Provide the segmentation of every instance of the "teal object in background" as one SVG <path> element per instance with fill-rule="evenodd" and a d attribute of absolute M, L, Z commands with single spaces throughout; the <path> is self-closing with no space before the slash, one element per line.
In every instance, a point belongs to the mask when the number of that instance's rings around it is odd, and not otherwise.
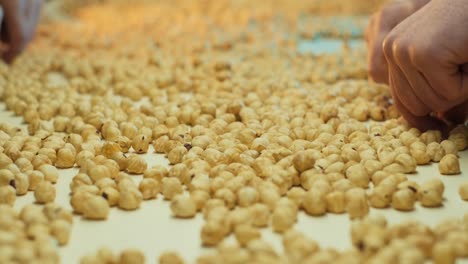
<path fill-rule="evenodd" d="M 315 38 L 311 40 L 301 40 L 298 44 L 298 48 L 299 52 L 304 53 L 323 54 L 337 53 L 342 49 L 343 41 L 339 39 L 325 38 Z M 349 40 L 349 45 L 351 49 L 359 48 L 364 46 L 364 40 Z"/>
<path fill-rule="evenodd" d="M 365 28 L 356 24 L 354 21 L 359 21 L 361 25 L 366 24 L 367 24 L 368 20 L 368 17 L 360 16 L 356 16 L 340 17 L 336 16 L 332 18 L 332 23 L 343 33 L 349 33 L 351 37 L 363 37 Z"/>
<path fill-rule="evenodd" d="M 346 35 L 348 39 L 348 44 L 351 49 L 360 48 L 364 48 L 365 46 L 363 39 L 365 27 L 368 21 L 368 17 L 358 16 L 348 16 L 346 17 L 336 16 L 325 18 L 331 29 L 339 34 L 344 36 Z M 299 52 L 304 53 L 323 54 L 336 53 L 340 51 L 343 44 L 343 40 L 328 37 L 324 34 L 319 33 L 311 39 L 303 39 L 298 42 L 298 48 Z M 307 23 L 323 23 L 324 17 L 315 17 L 308 19 Z"/>

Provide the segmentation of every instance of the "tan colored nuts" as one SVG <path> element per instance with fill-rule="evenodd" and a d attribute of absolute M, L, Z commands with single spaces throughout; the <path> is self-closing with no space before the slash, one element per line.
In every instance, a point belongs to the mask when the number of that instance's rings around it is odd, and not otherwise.
<path fill-rule="evenodd" d="M 383 184 L 375 187 L 374 188 L 371 193 L 369 197 L 369 202 L 372 207 L 377 208 L 385 208 L 389 206 L 390 206 L 392 199 L 393 194 L 396 190 L 396 186 L 387 184 Z"/>
<path fill-rule="evenodd" d="M 457 146 L 453 141 L 447 140 L 443 140 L 440 144 L 442 148 L 443 148 L 446 155 L 451 154 L 457 155 L 458 154 L 458 150 Z"/>
<path fill-rule="evenodd" d="M 145 257 L 143 253 L 139 250 L 135 249 L 127 249 L 123 251 L 122 251 L 119 258 L 119 264 L 144 264 L 145 262 Z"/>
<path fill-rule="evenodd" d="M 14 182 L 14 173 L 11 171 L 7 169 L 1 169 L 0 172 L 0 186 L 10 185 L 13 180 Z"/>
<path fill-rule="evenodd" d="M 447 242 L 438 242 L 433 246 L 432 253 L 432 257 L 435 264 L 450 264 L 455 263 L 456 260 L 456 256 L 453 248 L 451 244 Z"/>
<path fill-rule="evenodd" d="M 105 219 L 112 205 L 125 210 L 138 209 L 143 200 L 157 198 L 159 192 L 168 201 L 174 217 L 189 218 L 200 212 L 206 221 L 201 231 L 201 239 L 204 245 L 215 246 L 232 234 L 239 243 L 219 245 L 211 258 L 205 258 L 197 264 L 232 263 L 420 263 L 433 256 L 440 261 L 453 259 L 447 245 L 453 246 L 453 256 L 467 255 L 463 236 L 468 218 L 444 224 L 435 229 L 411 223 L 389 227 L 385 221 L 367 218 L 369 207 L 382 208 L 392 206 L 399 210 L 411 210 L 416 200 L 426 207 L 441 206 L 444 196 L 444 184 L 434 181 L 418 186 L 402 173 L 415 173 L 416 166 L 457 154 L 467 146 L 468 128 L 462 125 L 451 131 L 448 140 L 443 141 L 439 131 L 422 132 L 405 124 L 390 101 L 387 87 L 367 82 L 361 52 L 350 52 L 346 47 L 342 56 L 299 56 L 287 48 L 297 46 L 294 36 L 310 36 L 317 28 L 295 28 L 297 13 L 316 7 L 303 1 L 274 1 L 281 10 L 271 9 L 271 3 L 255 2 L 255 7 L 242 3 L 229 6 L 230 0 L 220 0 L 217 6 L 207 8 L 191 1 L 181 14 L 188 10 L 191 15 L 160 16 L 137 6 L 135 10 L 120 9 L 123 18 L 135 16 L 148 23 L 155 17 L 179 24 L 165 31 L 166 22 L 160 27 L 143 27 L 148 34 L 127 33 L 123 22 L 114 24 L 110 33 L 126 39 L 146 35 L 135 43 L 104 40 L 95 29 L 105 21 L 107 5 L 92 8 L 94 16 L 80 16 L 82 27 L 44 27 L 45 33 L 57 29 L 59 34 L 38 34 L 39 42 L 66 47 L 51 55 L 41 51 L 42 45 L 32 48 L 21 63 L 0 66 L 0 94 L 8 109 L 24 117 L 29 125 L 28 132 L 0 121 L 0 201 L 11 204 L 17 196 L 34 189 L 38 201 L 40 190 L 49 188 L 59 177 L 56 167 L 69 168 L 77 164 L 81 171 L 70 184 L 72 208 L 84 218 Z M 10 263 L 9 256 L 19 263 L 47 262 L 41 258 L 51 256 L 51 263 L 58 262 L 54 247 L 35 247 L 34 242 L 44 244 L 51 233 L 61 245 L 69 240 L 69 216 L 57 216 L 49 202 L 43 214 L 27 212 L 7 217 L 6 204 L 0 205 L 0 227 L 6 226 L 19 237 L 28 237 L 29 241 L 6 246 L 5 228 L 0 228 L 0 263 Z M 362 232 L 353 231 L 353 248 L 346 251 L 320 248 L 317 243 L 293 231 L 299 208 L 312 216 L 347 212 L 352 219 L 361 218 Z M 143 253 L 133 250 L 124 251 L 120 257 L 101 249 L 95 256 L 86 257 L 82 264 L 111 263 L 144 263 Z M 278 14 L 281 29 L 293 31 L 286 38 L 277 32 L 263 32 L 263 27 L 254 28 L 245 38 L 236 38 L 250 20 L 267 23 Z M 284 254 L 277 252 L 265 240 L 261 240 L 259 227 L 269 227 L 276 232 L 284 233 Z M 148 168 L 147 157 L 137 154 L 149 152 L 151 143 L 156 152 L 165 154 L 171 165 Z M 138 47 L 147 37 L 159 36 L 156 50 Z M 440 165 L 445 174 L 458 173 L 452 156 L 450 162 L 443 160 Z M 174 254 L 161 255 L 160 263 L 179 264 L 184 262 Z M 280 41 L 275 53 L 261 51 L 272 38 Z M 160 5 L 154 1 L 154 12 L 179 11 L 171 5 Z M 190 37 L 184 38 L 179 25 L 188 26 Z M 226 32 L 212 30 L 218 21 Z M 54 79 L 61 75 L 68 81 L 62 84 Z M 467 197 L 463 184 L 459 190 L 462 198 Z M 76 32 L 83 37 L 74 44 Z M 232 10 L 217 10 L 227 4 Z M 381 121 L 365 123 L 369 118 Z M 132 28 L 141 31 L 136 23 Z M 87 48 L 93 52 L 81 52 Z"/>
<path fill-rule="evenodd" d="M 71 224 L 73 223 L 73 215 L 71 211 L 66 210 L 57 204 L 53 203 L 49 203 L 43 206 L 43 214 L 47 217 L 49 221 L 59 220 L 64 220 Z"/>
<path fill-rule="evenodd" d="M 134 188 L 126 188 L 120 191 L 119 201 L 118 204 L 119 208 L 126 210 L 133 210 L 138 209 L 142 201 L 143 197 L 141 193 L 138 189 Z"/>
<path fill-rule="evenodd" d="M 43 164 L 37 169 L 44 174 L 44 179 L 52 183 L 56 183 L 58 178 L 59 174 L 58 170 L 53 166 L 49 164 Z"/>
<path fill-rule="evenodd" d="M 441 194 L 443 194 L 445 189 L 444 183 L 439 179 L 437 178 L 433 178 L 423 183 L 420 187 L 420 191 L 428 189 L 433 189 L 440 193 Z"/>
<path fill-rule="evenodd" d="M 426 149 L 426 145 L 423 143 L 419 141 L 417 141 L 412 144 L 410 148 L 410 152 L 416 161 L 416 162 L 418 165 L 422 165 L 429 164 L 430 160 L 431 162 L 431 157 L 428 153 Z"/>
<path fill-rule="evenodd" d="M 177 178 L 164 178 L 162 181 L 161 191 L 164 197 L 164 199 L 168 200 L 172 200 L 172 198 L 179 194 L 180 194 L 184 191 L 180 182 Z"/>
<path fill-rule="evenodd" d="M 16 194 L 19 195 L 25 195 L 27 192 L 29 188 L 29 180 L 28 176 L 24 173 L 17 173 L 15 176 L 14 182 L 10 182 L 10 186 L 11 184 L 16 190 Z"/>
<path fill-rule="evenodd" d="M 349 167 L 346 171 L 346 178 L 350 180 L 352 184 L 358 187 L 365 188 L 367 188 L 369 184 L 370 180 L 370 178 L 367 172 L 367 171 L 362 164 L 356 164 L 354 165 Z"/>
<path fill-rule="evenodd" d="M 415 159 L 410 155 L 406 153 L 401 153 L 395 157 L 395 163 L 400 164 L 403 169 L 402 173 L 412 173 L 416 171 L 417 163 Z"/>
<path fill-rule="evenodd" d="M 61 246 L 68 244 L 69 238 L 70 240 L 71 228 L 71 223 L 65 220 L 61 219 L 55 219 L 50 225 L 50 229 L 51 235 L 55 237 L 58 242 Z"/>
<path fill-rule="evenodd" d="M 259 229 L 247 224 L 242 224 L 244 225 L 239 225 L 235 227 L 234 232 L 234 234 L 237 240 L 241 246 L 245 246 L 251 241 L 257 239 L 259 239 L 261 236 Z"/>
<path fill-rule="evenodd" d="M 293 226 L 296 221 L 297 215 L 297 210 L 296 205 L 292 206 L 287 206 L 279 204 L 278 204 L 274 210 L 272 216 L 272 227 L 275 232 L 277 232 L 281 233 L 289 229 Z"/>
<path fill-rule="evenodd" d="M 121 152 L 122 150 L 121 146 L 116 142 L 113 142 L 107 141 L 102 145 L 101 154 L 108 158 L 112 158 L 117 153 Z"/>
<path fill-rule="evenodd" d="M 87 172 L 89 176 L 92 180 L 94 182 L 96 182 L 104 178 L 111 178 L 111 173 L 108 167 L 104 165 L 100 164 L 102 165 L 96 165 L 91 167 L 87 169 Z"/>
<path fill-rule="evenodd" d="M 191 175 L 190 171 L 186 165 L 182 163 L 178 164 L 176 164 L 172 166 L 168 173 L 169 178 L 170 177 L 174 177 L 178 178 L 181 183 L 185 185 L 190 184 L 191 179 Z"/>
<path fill-rule="evenodd" d="M 201 232 L 201 238 L 203 245 L 209 246 L 213 246 L 218 244 L 225 237 L 226 233 L 225 223 L 218 221 L 208 220 L 203 226 Z"/>
<path fill-rule="evenodd" d="M 126 155 L 122 152 L 116 152 L 118 153 L 114 153 L 110 158 L 118 164 L 120 170 L 123 171 L 127 169 L 128 163 L 128 159 Z"/>
<path fill-rule="evenodd" d="M 88 199 L 93 196 L 93 194 L 89 192 L 82 190 L 79 189 L 79 190 L 73 193 L 71 199 L 70 198 L 70 203 L 75 213 L 81 214 L 83 213 L 86 201 Z"/>
<path fill-rule="evenodd" d="M 197 211 L 197 208 L 195 203 L 191 197 L 190 196 L 180 195 L 176 195 L 172 200 L 170 206 L 171 210 L 175 217 L 184 218 L 190 218 L 194 217 Z"/>
<path fill-rule="evenodd" d="M 88 150 L 81 150 L 76 156 L 76 157 L 75 161 L 78 167 L 82 167 L 84 163 L 88 160 L 90 160 L 94 158 L 94 153 Z"/>
<path fill-rule="evenodd" d="M 402 190 L 398 190 L 393 194 L 392 199 L 392 207 L 398 210 L 405 211 L 410 211 L 414 209 L 414 206 L 416 198 L 415 192 L 409 189 L 400 189 Z"/>
<path fill-rule="evenodd" d="M 468 201 L 468 182 L 466 182 L 461 184 L 458 191 L 461 198 L 462 199 L 466 201 Z"/>
<path fill-rule="evenodd" d="M 325 197 L 326 193 L 319 189 L 312 188 L 304 195 L 303 202 L 302 206 L 306 212 L 307 213 L 314 216 L 317 216 L 325 214 L 327 210 L 327 205 Z"/>
<path fill-rule="evenodd" d="M 184 146 L 178 146 L 174 148 L 168 153 L 167 157 L 171 165 L 172 164 L 177 164 L 181 162 L 184 156 L 188 151 L 186 147 Z"/>
<path fill-rule="evenodd" d="M 147 164 L 146 162 L 141 156 L 137 155 L 131 155 L 128 157 L 127 166 L 127 171 L 128 173 L 137 174 L 142 174 L 147 168 Z"/>
<path fill-rule="evenodd" d="M 13 206 L 16 200 L 16 191 L 13 187 L 9 185 L 4 185 L 6 186 L 0 186 L 0 204 L 7 204 L 11 206 Z"/>
<path fill-rule="evenodd" d="M 145 171 L 143 174 L 144 178 L 153 178 L 156 180 L 160 181 L 165 177 L 168 175 L 168 170 L 164 167 L 160 165 L 157 165 L 153 167 L 146 170 Z"/>
<path fill-rule="evenodd" d="M 98 220 L 107 219 L 110 209 L 108 201 L 101 196 L 98 196 L 94 195 L 84 201 L 83 214 L 84 217 L 88 219 Z"/>
<path fill-rule="evenodd" d="M 184 264 L 184 262 L 183 260 L 177 253 L 173 252 L 165 252 L 161 254 L 158 260 L 158 263 L 161 264 Z"/>
<path fill-rule="evenodd" d="M 195 203 L 197 208 L 197 211 L 199 211 L 203 209 L 206 203 L 209 199 L 210 197 L 209 193 L 202 190 L 193 190 L 190 194 L 191 197 Z"/>
<path fill-rule="evenodd" d="M 160 183 L 156 180 L 152 178 L 143 178 L 139 185 L 139 189 L 142 194 L 144 200 L 153 199 L 157 197 L 157 195 L 160 191 Z"/>
<path fill-rule="evenodd" d="M 43 181 L 44 179 L 45 178 L 43 173 L 39 171 L 35 170 L 31 170 L 33 171 L 26 172 L 26 174 L 28 178 L 29 183 L 28 190 L 30 191 L 34 191 L 39 183 Z"/>
<path fill-rule="evenodd" d="M 317 158 L 317 153 L 313 150 L 303 150 L 305 151 L 300 151 L 295 154 L 293 158 L 293 164 L 297 171 L 301 172 L 305 171 L 314 167 L 316 158 Z"/>
<path fill-rule="evenodd" d="M 271 217 L 270 214 L 270 210 L 268 206 L 264 204 L 257 203 L 255 204 L 248 209 L 251 213 L 253 218 L 253 222 L 252 224 L 256 227 L 263 227 L 267 226 L 269 222 Z"/>
<path fill-rule="evenodd" d="M 329 193 L 328 193 L 325 198 L 326 199 L 327 209 L 328 212 L 334 213 L 338 214 L 346 212 L 345 196 L 344 192 L 338 191 L 334 191 Z"/>
<path fill-rule="evenodd" d="M 118 204 L 120 198 L 120 194 L 118 190 L 112 187 L 105 187 L 100 191 L 100 195 L 108 202 L 109 206 L 114 206 Z"/>
<path fill-rule="evenodd" d="M 290 189 L 289 189 L 287 193 L 287 197 L 296 203 L 297 206 L 300 207 L 302 206 L 304 195 L 305 197 L 306 192 L 303 188 L 299 187 L 294 187 Z"/>
<path fill-rule="evenodd" d="M 443 191 L 439 191 L 441 190 L 436 186 L 438 185 L 431 184 L 429 181 L 429 184 L 426 183 L 421 186 L 418 191 L 419 198 L 419 202 L 420 200 L 422 206 L 429 207 L 437 207 L 442 205 L 443 199 Z"/>
<path fill-rule="evenodd" d="M 325 122 L 326 122 L 332 118 L 337 117 L 339 110 L 338 112 L 338 108 L 335 104 L 331 103 L 328 103 L 323 106 L 320 112 L 320 118 Z"/>
<path fill-rule="evenodd" d="M 43 181 L 37 185 L 37 187 L 34 192 L 34 195 L 37 202 L 43 204 L 47 203 L 52 202 L 55 200 L 56 195 L 56 191 L 53 185 L 48 181 Z"/>
<path fill-rule="evenodd" d="M 146 153 L 148 150 L 150 142 L 151 139 L 147 136 L 142 134 L 134 137 L 133 137 L 131 145 L 135 152 L 138 153 Z"/>
<path fill-rule="evenodd" d="M 350 218 L 353 219 L 357 218 L 361 218 L 368 214 L 369 210 L 369 207 L 366 195 L 365 190 L 360 188 L 354 188 L 349 190 L 345 193 L 346 209 L 346 210 Z"/>
<path fill-rule="evenodd" d="M 69 148 L 61 148 L 57 153 L 57 158 L 55 162 L 55 166 L 59 168 L 70 168 L 74 166 L 75 162 L 76 155 L 76 151 Z"/>
<path fill-rule="evenodd" d="M 240 189 L 237 193 L 237 198 L 239 206 L 244 207 L 246 207 L 254 204 L 258 201 L 259 197 L 258 191 L 254 188 L 250 186 L 245 186 Z"/>
<path fill-rule="evenodd" d="M 439 165 L 438 164 L 439 172 L 444 175 L 449 175 L 460 174 L 460 166 L 459 161 L 456 155 L 452 154 L 448 154 L 441 159 Z"/>

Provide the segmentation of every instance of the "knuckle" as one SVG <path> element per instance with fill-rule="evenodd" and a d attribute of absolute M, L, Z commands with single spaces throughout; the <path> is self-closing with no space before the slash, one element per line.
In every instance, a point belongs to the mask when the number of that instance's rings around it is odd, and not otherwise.
<path fill-rule="evenodd" d="M 411 41 L 409 41 L 404 38 L 397 36 L 397 34 L 390 34 L 384 39 L 382 47 L 385 55 L 390 58 L 406 58 L 408 55 L 409 50 L 411 45 Z"/>
<path fill-rule="evenodd" d="M 385 37 L 382 43 L 382 48 L 383 52 L 387 58 L 391 58 L 393 55 L 393 48 L 396 38 L 393 34 L 390 34 L 386 37 Z"/>
<path fill-rule="evenodd" d="M 408 50 L 410 45 L 410 41 L 402 38 L 397 41 L 394 42 L 394 47 L 393 47 L 396 53 L 407 53 Z"/>

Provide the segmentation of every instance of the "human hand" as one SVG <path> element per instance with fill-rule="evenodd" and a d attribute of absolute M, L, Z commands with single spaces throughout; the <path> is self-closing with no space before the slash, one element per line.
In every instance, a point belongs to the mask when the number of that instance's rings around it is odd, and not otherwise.
<path fill-rule="evenodd" d="M 371 74 L 377 81 L 389 83 L 393 99 L 396 106 L 405 119 L 411 124 L 423 130 L 436 128 L 440 128 L 445 124 L 438 119 L 450 120 L 455 111 L 458 120 L 460 120 L 460 114 L 468 115 L 467 111 L 460 111 L 459 105 L 467 101 L 468 97 L 468 45 L 468 33 L 465 29 L 468 25 L 468 2 L 461 0 L 432 0 L 394 27 L 384 38 L 382 48 L 385 63 L 376 62 L 375 65 L 383 65 L 384 69 L 371 71 L 376 56 L 369 50 L 369 57 Z M 379 45 L 374 33 L 369 35 L 375 47 Z M 434 119 L 430 116 L 440 117 Z"/>
<path fill-rule="evenodd" d="M 408 122 L 422 129 L 430 129 L 440 126 L 434 118 L 428 117 L 432 112 L 440 115 L 461 104 L 468 100 L 468 30 L 468 2 L 464 0 L 433 0 L 399 24 L 388 34 L 383 43 L 383 49 L 388 67 L 388 79 L 395 105 Z"/>
<path fill-rule="evenodd" d="M 34 36 L 35 29 L 38 22 L 40 11 L 42 4 L 42 0 L 0 0 L 0 20 L 1 24 L 0 29 L 0 38 L 2 43 L 6 45 L 6 48 L 2 50 L 1 57 L 8 62 L 12 62 L 15 57 L 21 53 Z"/>
<path fill-rule="evenodd" d="M 367 50 L 368 54 L 367 58 L 367 62 L 370 78 L 376 82 L 388 84 L 388 72 L 387 63 L 385 59 L 382 45 L 385 38 L 392 29 L 405 19 L 429 2 L 431 0 L 409 0 L 405 1 L 394 1 L 372 16 L 366 29 L 365 38 L 367 45 Z"/>

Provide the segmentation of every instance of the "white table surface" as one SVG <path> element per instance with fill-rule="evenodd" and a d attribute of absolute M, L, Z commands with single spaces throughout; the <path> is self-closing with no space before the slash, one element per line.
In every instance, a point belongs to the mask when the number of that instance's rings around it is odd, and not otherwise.
<path fill-rule="evenodd" d="M 200 232 L 203 222 L 202 215 L 198 215 L 193 219 L 184 220 L 172 218 L 168 202 L 164 201 L 160 195 L 157 200 L 144 201 L 140 209 L 128 212 L 115 208 L 111 210 L 108 220 L 104 221 L 92 221 L 84 220 L 79 216 L 75 216 L 70 243 L 59 250 L 61 257 L 62 263 L 78 263 L 81 256 L 96 252 L 100 247 L 105 246 L 117 252 L 127 248 L 136 248 L 142 250 L 145 254 L 147 263 L 155 263 L 159 255 L 166 250 L 175 250 L 189 263 L 193 263 L 197 256 L 208 250 L 201 247 Z M 383 214 L 391 224 L 413 219 L 432 226 L 447 218 L 459 218 L 468 212 L 468 202 L 462 201 L 458 194 L 458 186 L 463 182 L 468 182 L 468 151 L 464 151 L 459 158 L 463 173 L 455 176 L 440 176 L 436 164 L 418 167 L 418 174 L 409 175 L 409 179 L 420 182 L 437 177 L 441 178 L 445 184 L 444 205 L 440 208 L 423 208 L 418 204 L 413 212 L 400 212 L 393 209 L 371 209 L 370 214 Z M 301 212 L 295 227 L 309 237 L 319 242 L 322 247 L 333 247 L 339 249 L 346 249 L 351 247 L 349 232 L 349 220 L 347 214 L 337 215 L 331 214 L 321 217 L 311 217 Z M 69 185 L 73 176 L 77 174 L 78 168 L 60 170 L 60 176 L 56 185 L 57 195 L 56 202 L 61 205 L 71 210 L 69 203 Z M 304 52 L 332 52 L 341 47 L 341 43 L 331 40 L 320 40 L 312 42 L 306 42 L 298 44 Z M 0 121 L 25 127 L 21 119 L 6 111 L 4 104 L 0 102 Z M 168 166 L 168 162 L 163 155 L 153 153 L 151 148 L 144 156 L 150 167 L 157 164 Z M 272 244 L 278 252 L 282 252 L 280 236 L 274 233 L 269 229 L 264 229 L 261 236 Z M 33 194 L 29 192 L 26 196 L 18 197 L 15 207 L 19 209 L 25 205 L 34 202 Z M 457 263 L 468 263 L 467 258 Z M 136 180 L 142 176 L 135 176 Z"/>
<path fill-rule="evenodd" d="M 163 201 L 161 195 L 157 200 L 144 201 L 140 209 L 128 212 L 113 207 L 107 221 L 92 221 L 84 220 L 79 216 L 75 216 L 71 239 L 68 245 L 60 249 L 62 263 L 78 263 L 81 256 L 95 252 L 99 247 L 106 246 L 116 251 L 128 248 L 138 248 L 144 252 L 148 263 L 155 263 L 158 256 L 166 250 L 176 250 L 189 263 L 193 263 L 196 257 L 207 250 L 201 247 L 200 232 L 203 220 L 200 214 L 193 219 L 184 220 L 172 218 L 168 201 Z M 438 177 L 445 183 L 444 206 L 440 208 L 424 208 L 417 205 L 415 210 L 411 212 L 401 212 L 391 209 L 371 209 L 371 214 L 384 214 L 390 223 L 397 223 L 405 220 L 414 219 L 432 226 L 446 218 L 462 217 L 468 210 L 468 203 L 461 200 L 458 194 L 458 187 L 460 183 L 468 181 L 468 150 L 461 153 L 460 161 L 463 173 L 455 176 L 440 176 L 436 164 L 418 167 L 418 174 L 409 175 L 410 179 L 419 182 Z M 301 212 L 295 228 L 303 232 L 309 237 L 319 242 L 322 247 L 333 247 L 339 249 L 345 249 L 351 247 L 349 232 L 349 226 L 350 222 L 346 214 L 338 215 L 328 214 L 322 217 L 311 217 Z M 56 202 L 61 205 L 71 210 L 69 203 L 69 185 L 73 176 L 78 172 L 77 168 L 60 170 L 60 176 L 56 185 L 57 193 Z M 280 237 L 269 229 L 264 229 L 261 236 L 269 241 L 280 253 L 282 249 Z M 159 164 L 168 166 L 168 161 L 161 155 L 150 152 L 144 156 L 149 166 Z M 4 104 L 0 104 L 0 121 L 21 125 L 21 119 L 4 110 Z M 23 206 L 34 201 L 33 193 L 29 192 L 26 196 L 18 197 L 15 207 L 19 209 Z M 466 259 L 459 263 L 468 263 Z"/>

